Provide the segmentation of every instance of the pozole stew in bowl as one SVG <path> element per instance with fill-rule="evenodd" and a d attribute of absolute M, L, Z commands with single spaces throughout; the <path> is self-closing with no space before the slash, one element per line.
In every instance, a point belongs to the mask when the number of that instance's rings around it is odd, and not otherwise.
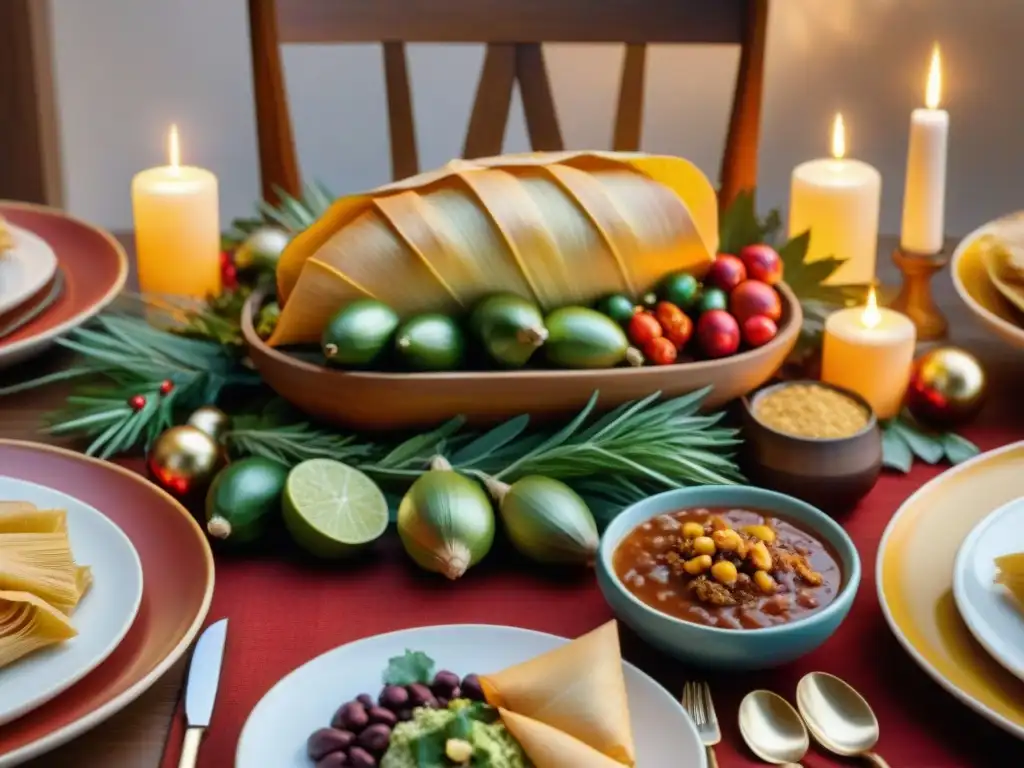
<path fill-rule="evenodd" d="M 749 669 L 776 667 L 802 656 L 823 644 L 847 616 L 860 582 L 861 566 L 856 548 L 841 526 L 819 509 L 790 496 L 758 488 L 734 486 L 708 486 L 673 490 L 646 499 L 626 509 L 609 525 L 602 538 L 598 568 L 600 589 L 618 617 L 653 645 L 682 660 L 706 666 Z"/>

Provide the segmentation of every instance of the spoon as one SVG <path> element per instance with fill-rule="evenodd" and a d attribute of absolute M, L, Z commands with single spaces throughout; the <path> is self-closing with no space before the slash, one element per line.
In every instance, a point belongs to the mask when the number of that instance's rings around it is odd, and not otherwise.
<path fill-rule="evenodd" d="M 802 678 L 797 687 L 797 706 L 811 733 L 820 744 L 834 753 L 845 756 L 858 756 L 867 759 L 877 768 L 889 768 L 888 763 L 880 756 L 871 751 L 879 740 L 879 724 L 867 701 L 847 683 L 837 677 L 821 672 L 812 672 Z"/>
<path fill-rule="evenodd" d="M 809 738 L 807 730 L 798 712 L 782 697 L 768 690 L 756 690 L 744 696 L 739 709 L 739 723 L 741 734 L 753 753 L 766 762 L 790 768 L 799 768 L 799 762 L 806 754 L 809 748 Z"/>

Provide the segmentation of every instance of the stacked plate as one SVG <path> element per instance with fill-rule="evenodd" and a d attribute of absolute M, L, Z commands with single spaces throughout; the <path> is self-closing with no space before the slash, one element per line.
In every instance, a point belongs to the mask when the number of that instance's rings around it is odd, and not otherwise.
<path fill-rule="evenodd" d="M 123 287 L 127 276 L 127 261 L 124 251 L 110 235 L 54 209 L 26 204 L 0 201 L 0 368 L 8 367 L 46 349 L 54 339 L 85 322 L 112 301 Z"/>
<path fill-rule="evenodd" d="M 896 637 L 916 661 L 942 686 L 978 713 L 1024 740 L 1024 607 L 997 579 L 996 558 L 1024 551 L 1024 441 L 985 453 L 936 477 L 910 497 L 891 520 L 879 547 L 876 576 L 881 607 Z"/>
<path fill-rule="evenodd" d="M 76 562 L 91 567 L 93 581 L 70 617 L 77 635 L 0 667 L 0 768 L 18 765 L 65 742 L 106 719 L 144 692 L 184 653 L 203 623 L 213 591 L 213 560 L 205 536 L 190 514 L 169 496 L 142 477 L 121 467 L 57 448 L 24 442 L 0 440 L 0 502 L 29 502 L 39 509 L 65 509 L 70 545 Z"/>
<path fill-rule="evenodd" d="M 996 335 L 1015 347 L 1024 348 L 1024 211 L 987 223 L 964 238 L 952 255 L 951 272 L 954 286 L 960 298 L 981 323 Z"/>

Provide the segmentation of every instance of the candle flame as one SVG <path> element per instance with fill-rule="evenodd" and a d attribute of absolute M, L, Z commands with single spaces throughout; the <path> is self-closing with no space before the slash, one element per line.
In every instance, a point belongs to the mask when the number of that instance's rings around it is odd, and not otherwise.
<path fill-rule="evenodd" d="M 942 78 L 941 73 L 941 58 L 938 44 L 936 43 L 933 49 L 927 81 L 926 92 L 926 105 L 928 109 L 938 109 L 940 102 Z"/>
<path fill-rule="evenodd" d="M 869 290 L 865 306 L 862 312 L 861 317 L 862 324 L 869 329 L 877 327 L 881 321 L 881 314 L 878 307 L 875 287 L 872 285 Z"/>
<path fill-rule="evenodd" d="M 846 145 L 845 128 L 843 118 L 840 113 L 836 113 L 833 125 L 832 136 L 832 154 L 835 159 L 842 159 L 846 153 Z"/>
<path fill-rule="evenodd" d="M 176 124 L 172 124 L 169 131 L 168 140 L 168 147 L 169 165 L 175 171 L 179 170 L 180 166 L 180 147 L 178 129 Z"/>

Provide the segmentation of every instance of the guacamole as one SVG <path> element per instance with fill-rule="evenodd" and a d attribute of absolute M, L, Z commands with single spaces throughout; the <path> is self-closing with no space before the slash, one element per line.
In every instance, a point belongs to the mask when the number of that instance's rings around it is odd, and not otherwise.
<path fill-rule="evenodd" d="M 508 732 L 492 708 L 460 699 L 451 702 L 446 709 L 418 708 L 412 720 L 398 724 L 393 730 L 388 750 L 381 760 L 379 768 L 446 768 L 457 765 L 485 765 L 489 768 L 533 768 L 518 742 Z M 445 755 L 445 747 L 450 738 L 470 743 L 473 749 L 473 758 L 467 763 L 455 763 Z"/>

